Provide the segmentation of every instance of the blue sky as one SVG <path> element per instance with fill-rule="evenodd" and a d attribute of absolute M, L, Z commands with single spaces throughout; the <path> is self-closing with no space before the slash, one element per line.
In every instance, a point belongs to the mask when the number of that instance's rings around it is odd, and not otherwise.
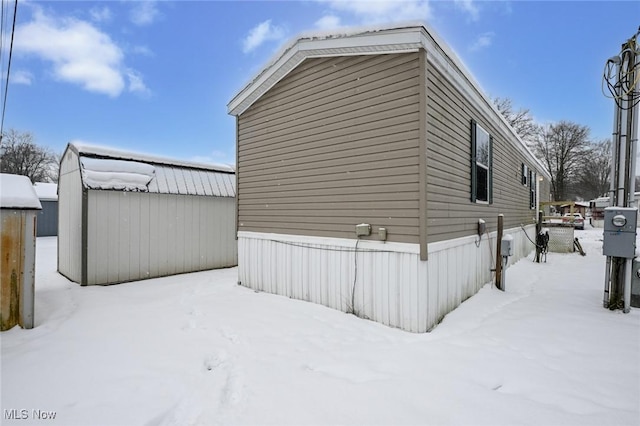
<path fill-rule="evenodd" d="M 618 53 L 621 44 L 634 34 L 640 24 L 640 2 L 474 1 L 397 1 L 178 1 L 48 1 L 20 0 L 19 4 L 4 127 L 33 133 L 37 142 L 61 153 L 68 141 L 76 140 L 180 159 L 235 163 L 235 119 L 227 114 L 226 105 L 284 44 L 302 31 L 419 20 L 427 23 L 450 45 L 489 96 L 510 97 L 516 107 L 529 108 L 535 119 L 545 123 L 564 119 L 590 126 L 594 140 L 611 136 L 614 103 L 601 93 L 601 79 L 606 59 Z M 3 69 L 6 73 L 6 52 L 3 48 Z"/>

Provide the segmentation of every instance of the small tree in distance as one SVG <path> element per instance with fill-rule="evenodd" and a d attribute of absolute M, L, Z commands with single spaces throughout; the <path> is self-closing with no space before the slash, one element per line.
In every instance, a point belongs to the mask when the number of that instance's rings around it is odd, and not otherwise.
<path fill-rule="evenodd" d="M 4 173 L 28 176 L 32 183 L 39 182 L 56 182 L 59 165 L 57 156 L 48 148 L 37 145 L 34 141 L 33 135 L 29 132 L 19 132 L 13 129 L 10 129 L 2 135 L 0 146 L 0 171 Z"/>

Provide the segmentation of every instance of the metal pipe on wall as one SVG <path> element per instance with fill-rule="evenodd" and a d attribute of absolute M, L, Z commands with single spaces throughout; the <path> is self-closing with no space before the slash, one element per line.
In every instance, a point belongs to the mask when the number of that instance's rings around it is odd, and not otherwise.
<path fill-rule="evenodd" d="M 620 110 L 616 103 L 614 106 L 614 120 L 612 136 L 612 146 L 611 161 L 610 182 L 609 206 L 617 205 L 617 198 L 616 200 L 617 193 L 616 189 L 617 177 L 617 173 L 618 168 L 616 166 L 619 162 L 620 128 L 619 130 L 620 122 Z M 620 65 L 617 65 L 617 72 L 616 74 L 619 78 L 620 69 Z M 620 91 L 616 88 L 616 94 Z"/>
<path fill-rule="evenodd" d="M 603 301 L 603 307 L 608 308 L 610 301 L 610 285 L 611 271 L 612 259 L 609 255 L 606 258 L 605 277 L 605 281 Z"/>
<path fill-rule="evenodd" d="M 633 259 L 627 258 L 625 261 L 625 267 L 624 269 L 625 273 L 624 282 L 624 306 L 623 313 L 630 313 L 631 284 L 632 278 L 632 267 Z"/>

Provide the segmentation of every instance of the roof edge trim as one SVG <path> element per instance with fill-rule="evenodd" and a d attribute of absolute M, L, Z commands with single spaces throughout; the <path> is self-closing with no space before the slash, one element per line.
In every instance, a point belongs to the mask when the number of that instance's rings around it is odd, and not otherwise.
<path fill-rule="evenodd" d="M 284 78 L 303 61 L 309 58 L 339 56 L 368 55 L 415 52 L 423 48 L 427 53 L 427 57 L 455 86 L 469 97 L 475 105 L 508 134 L 512 135 L 518 140 L 517 149 L 534 164 L 550 181 L 551 177 L 542 163 L 531 151 L 486 96 L 478 83 L 452 49 L 431 29 L 421 22 L 404 26 L 395 26 L 353 30 L 344 34 L 339 33 L 333 34 L 301 36 L 289 43 L 275 58 L 228 103 L 227 108 L 230 115 L 239 116 L 276 84 Z"/>
<path fill-rule="evenodd" d="M 167 158 L 121 150 L 97 145 L 87 144 L 83 142 L 70 142 L 64 152 L 70 149 L 79 157 L 88 157 L 100 159 L 114 159 L 128 161 L 134 161 L 160 165 L 212 171 L 222 173 L 235 174 L 235 170 L 232 166 L 201 163 Z"/>

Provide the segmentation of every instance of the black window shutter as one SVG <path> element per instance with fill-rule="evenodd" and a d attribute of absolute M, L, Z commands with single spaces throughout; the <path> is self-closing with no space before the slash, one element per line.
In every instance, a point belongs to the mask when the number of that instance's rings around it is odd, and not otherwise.
<path fill-rule="evenodd" d="M 476 158 L 476 121 L 472 119 L 471 122 L 471 198 L 471 202 L 476 202 L 477 173 Z"/>
<path fill-rule="evenodd" d="M 532 177 L 531 196 L 531 200 L 530 204 L 531 209 L 535 209 L 536 207 L 537 200 L 536 199 L 537 176 L 536 172 L 532 172 Z"/>
<path fill-rule="evenodd" d="M 490 136 L 489 141 L 489 161 L 488 168 L 489 166 L 488 181 L 488 200 L 489 204 L 493 204 L 493 137 Z"/>

